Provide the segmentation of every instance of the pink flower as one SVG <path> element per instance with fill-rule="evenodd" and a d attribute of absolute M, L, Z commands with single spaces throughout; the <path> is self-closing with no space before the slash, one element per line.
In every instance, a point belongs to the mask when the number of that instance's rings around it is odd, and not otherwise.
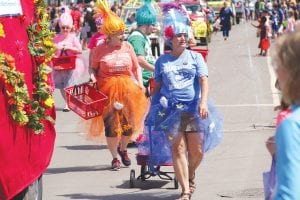
<path fill-rule="evenodd" d="M 164 33 L 166 38 L 173 38 L 174 34 L 174 31 L 172 26 L 169 26 L 165 29 Z"/>

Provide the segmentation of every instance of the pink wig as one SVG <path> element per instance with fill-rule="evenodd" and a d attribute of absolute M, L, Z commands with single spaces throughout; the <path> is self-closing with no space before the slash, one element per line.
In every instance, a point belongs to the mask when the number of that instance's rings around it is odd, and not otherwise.
<path fill-rule="evenodd" d="M 71 27 L 72 29 L 73 25 L 73 21 L 72 16 L 68 13 L 65 13 L 61 14 L 59 21 L 59 25 L 60 27 L 65 26 Z"/>

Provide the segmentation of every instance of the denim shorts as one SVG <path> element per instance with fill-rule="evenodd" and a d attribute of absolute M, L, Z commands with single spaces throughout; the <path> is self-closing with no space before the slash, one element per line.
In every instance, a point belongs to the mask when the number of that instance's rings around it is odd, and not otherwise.
<path fill-rule="evenodd" d="M 189 133 L 187 132 L 199 132 L 199 133 L 204 131 L 204 129 L 201 125 L 201 119 L 199 115 L 194 113 L 184 112 L 181 115 L 180 123 L 179 124 L 178 131 Z"/>

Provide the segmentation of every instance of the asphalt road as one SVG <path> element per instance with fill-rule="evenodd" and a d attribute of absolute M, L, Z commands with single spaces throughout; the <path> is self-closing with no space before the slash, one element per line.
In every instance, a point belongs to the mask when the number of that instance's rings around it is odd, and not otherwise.
<path fill-rule="evenodd" d="M 278 101 L 276 92 L 273 88 L 274 76 L 270 73 L 273 69 L 268 66 L 268 58 L 258 56 L 259 51 L 257 47 L 258 39 L 255 35 L 255 29 L 248 22 L 233 27 L 228 40 L 224 41 L 220 32 L 214 35 L 209 48 L 208 62 L 210 95 L 223 114 L 225 123 L 224 140 L 216 149 L 206 154 L 196 176 L 197 189 L 191 199 L 196 200 L 224 200 L 228 199 L 237 200 L 263 200 L 263 193 L 262 172 L 268 170 L 271 160 L 265 148 L 265 140 L 274 133 L 275 118 L 276 114 L 273 110 Z M 181 189 L 174 189 L 174 182 L 162 180 L 157 177 L 152 177 L 144 182 L 135 181 L 135 188 L 129 188 L 129 180 L 130 170 L 134 169 L 139 176 L 140 167 L 135 160 L 136 148 L 129 148 L 132 165 L 128 168 L 123 168 L 119 171 L 110 171 L 111 156 L 106 148 L 105 144 L 99 144 L 86 140 L 81 131 L 82 120 L 72 112 L 66 113 L 62 112 L 64 103 L 59 92 L 55 90 L 55 96 L 57 111 L 56 129 L 57 133 L 55 148 L 52 161 L 43 178 L 43 196 L 45 200 L 65 200 L 69 199 L 92 200 L 152 200 L 156 199 L 173 200 L 179 197 Z M 163 167 L 162 171 L 172 171 L 172 167 Z"/>

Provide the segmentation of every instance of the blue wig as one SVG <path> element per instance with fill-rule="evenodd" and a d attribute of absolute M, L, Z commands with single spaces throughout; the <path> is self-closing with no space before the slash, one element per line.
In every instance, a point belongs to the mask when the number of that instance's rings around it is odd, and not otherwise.
<path fill-rule="evenodd" d="M 165 3 L 163 7 L 164 18 L 163 19 L 163 28 L 166 41 L 166 42 L 172 49 L 172 42 L 171 44 L 172 37 L 176 35 L 177 34 L 184 33 L 188 35 L 189 36 L 192 30 L 189 24 L 189 20 L 188 15 L 181 5 L 177 3 Z"/>
<path fill-rule="evenodd" d="M 164 25 L 164 29 L 171 26 L 173 29 L 174 35 L 181 33 L 188 33 L 190 28 L 188 16 L 184 9 L 179 5 L 175 3 L 168 3 L 164 5 L 163 9 L 164 15 L 164 19 L 163 21 Z"/>

